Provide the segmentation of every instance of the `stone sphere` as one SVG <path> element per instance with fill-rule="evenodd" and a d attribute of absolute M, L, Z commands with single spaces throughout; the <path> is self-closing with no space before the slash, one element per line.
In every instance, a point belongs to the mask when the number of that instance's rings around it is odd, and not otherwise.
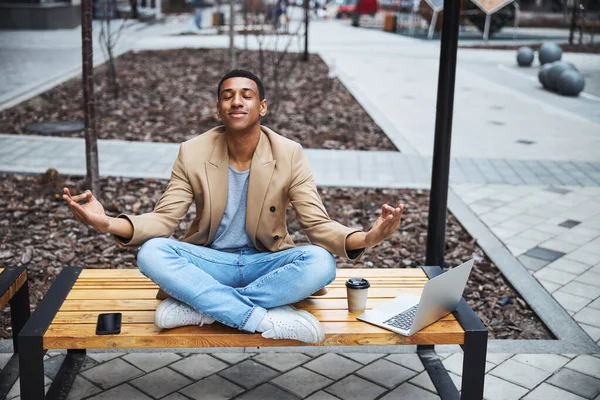
<path fill-rule="evenodd" d="M 530 67 L 534 60 L 534 52 L 531 48 L 527 47 L 522 47 L 518 49 L 517 54 L 517 62 L 519 66 L 524 67 Z"/>
<path fill-rule="evenodd" d="M 576 96 L 583 90 L 585 85 L 585 81 L 583 77 L 577 70 L 571 69 L 567 69 L 560 74 L 558 81 L 558 92 L 563 95 L 570 96 Z"/>
<path fill-rule="evenodd" d="M 558 90 L 558 83 L 560 76 L 564 71 L 569 70 L 573 70 L 572 65 L 560 61 L 554 63 L 550 69 L 547 76 L 547 87 L 550 89 L 555 91 Z"/>
<path fill-rule="evenodd" d="M 538 78 L 541 84 L 542 84 L 544 88 L 549 89 L 548 80 L 548 74 L 551 68 L 553 67 L 554 63 L 549 63 L 542 66 L 538 74 Z"/>
<path fill-rule="evenodd" d="M 540 64 L 544 65 L 548 63 L 560 60 L 562 56 L 562 50 L 557 44 L 553 43 L 545 43 L 540 47 L 538 56 L 539 58 Z"/>

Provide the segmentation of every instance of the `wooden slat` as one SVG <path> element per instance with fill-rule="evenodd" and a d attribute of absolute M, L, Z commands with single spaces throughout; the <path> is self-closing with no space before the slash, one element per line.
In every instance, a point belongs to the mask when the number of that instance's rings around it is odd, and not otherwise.
<path fill-rule="evenodd" d="M 112 310 L 109 312 L 118 312 L 130 310 L 155 310 L 161 301 L 154 299 L 152 300 L 65 300 L 62 305 L 59 311 L 91 311 Z"/>
<path fill-rule="evenodd" d="M 95 324 L 80 324 L 72 326 L 65 324 L 51 324 L 44 336 L 44 349 L 79 348 L 167 348 L 212 347 L 296 346 L 305 344 L 290 340 L 275 340 L 265 339 L 258 334 L 245 334 L 237 330 L 216 323 L 202 327 L 191 326 L 161 331 L 153 324 L 123 324 L 120 335 L 95 335 Z M 405 337 L 369 324 L 358 322 L 324 322 L 325 341 L 316 346 L 349 345 L 429 344 L 464 344 L 464 332 L 457 321 L 440 321 L 410 337 Z"/>
<path fill-rule="evenodd" d="M 98 314 L 102 313 L 115 312 L 107 309 L 90 312 L 78 311 L 64 311 L 58 312 L 53 321 L 53 324 L 92 324 L 96 323 Z M 354 322 L 361 312 L 353 313 L 343 310 L 313 310 L 312 314 L 316 316 L 321 322 Z M 123 323 L 133 324 L 140 323 L 154 323 L 154 311 L 119 311 L 122 313 Z M 442 319 L 446 320 L 455 320 L 454 316 L 450 314 Z"/>
<path fill-rule="evenodd" d="M 27 279 L 27 273 L 25 268 L 22 273 L 18 277 L 11 285 L 7 291 L 0 296 L 0 310 L 4 308 L 9 302 L 21 287 L 26 283 Z M 0 273 L 5 269 L 1 268 Z"/>

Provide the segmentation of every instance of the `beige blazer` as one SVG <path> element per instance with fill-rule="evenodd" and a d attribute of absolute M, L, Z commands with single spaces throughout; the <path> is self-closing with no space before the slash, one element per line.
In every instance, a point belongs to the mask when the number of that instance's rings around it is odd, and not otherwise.
<path fill-rule="evenodd" d="M 246 223 L 246 233 L 256 248 L 261 251 L 281 251 L 296 246 L 288 233 L 286 222 L 286 208 L 291 202 L 300 225 L 312 243 L 319 246 L 340 257 L 350 258 L 345 247 L 346 237 L 359 230 L 346 227 L 330 219 L 317 191 L 314 176 L 300 144 L 279 135 L 266 127 L 261 126 L 261 135 L 251 163 L 248 192 Z M 166 191 L 160 198 L 152 212 L 137 216 L 121 215 L 133 224 L 133 237 L 127 242 L 115 236 L 118 243 L 123 246 L 134 246 L 156 237 L 169 237 L 184 217 L 193 201 L 196 206 L 196 216 L 182 241 L 202 245 L 209 245 L 213 240 L 223 215 L 227 202 L 229 165 L 227 145 L 224 135 L 224 127 L 220 126 L 181 144 Z M 361 252 L 353 257 L 360 257 Z"/>

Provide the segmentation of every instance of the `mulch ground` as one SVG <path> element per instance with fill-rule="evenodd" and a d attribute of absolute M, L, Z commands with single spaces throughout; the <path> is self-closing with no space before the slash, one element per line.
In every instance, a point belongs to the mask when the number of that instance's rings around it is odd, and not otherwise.
<path fill-rule="evenodd" d="M 136 249 L 118 247 L 108 234 L 102 234 L 74 219 L 61 198 L 63 184 L 67 185 L 77 194 L 83 189 L 82 178 L 62 177 L 53 169 L 43 175 L 2 175 L 0 181 L 0 267 L 28 265 L 31 303 L 36 306 L 63 266 L 82 266 L 86 268 L 136 268 Z M 402 202 L 406 205 L 402 224 L 399 230 L 385 242 L 367 251 L 360 263 L 338 259 L 338 268 L 378 268 L 415 267 L 424 263 L 429 195 L 427 191 L 343 188 L 320 188 L 320 194 L 332 218 L 347 226 L 369 230 L 384 203 L 393 204 Z M 491 338 L 530 339 L 551 339 L 552 335 L 453 216 L 447 217 L 446 247 L 446 263 L 453 267 L 473 257 L 477 260 L 465 293 L 465 298 L 489 329 Z M 103 204 L 109 214 L 115 216 L 122 212 L 133 214 L 150 212 L 167 184 L 166 180 L 103 178 L 101 182 Z M 293 239 L 299 244 L 307 242 L 290 208 L 288 212 L 288 227 Z M 9 313 L 5 309 L 0 318 L 0 337 L 9 337 Z M 195 215 L 193 207 L 187 217 L 175 231 L 175 238 L 181 238 Z"/>
<path fill-rule="evenodd" d="M 185 49 L 128 53 L 118 58 L 116 64 L 120 94 L 118 99 L 114 98 L 104 65 L 95 70 L 95 92 L 98 138 L 105 139 L 180 143 L 218 125 L 215 114 L 217 85 L 221 77 L 230 70 L 227 49 Z M 239 67 L 250 70 L 263 78 L 270 112 L 262 122 L 282 135 L 298 142 L 307 148 L 398 151 L 393 144 L 337 78 L 328 78 L 329 67 L 316 55 L 311 55 L 308 63 L 300 61 L 300 54 L 263 52 L 263 64 L 258 51 L 242 51 L 238 53 Z M 33 134 L 25 129 L 26 124 L 47 121 L 83 121 L 81 78 L 78 77 L 54 88 L 35 98 L 0 113 L 0 133 Z M 83 137 L 82 131 L 60 136 Z"/>

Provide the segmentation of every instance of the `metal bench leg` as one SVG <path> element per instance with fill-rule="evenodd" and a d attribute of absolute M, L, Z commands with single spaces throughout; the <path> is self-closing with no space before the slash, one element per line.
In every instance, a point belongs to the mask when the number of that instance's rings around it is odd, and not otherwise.
<path fill-rule="evenodd" d="M 44 382 L 44 367 L 43 360 L 44 356 L 43 341 L 41 334 L 40 336 L 19 336 L 19 342 L 21 351 L 19 353 L 19 365 L 23 367 L 20 370 L 20 395 L 22 400 L 39 400 L 44 399 L 45 395 Z"/>
<path fill-rule="evenodd" d="M 444 366 L 436 353 L 433 345 L 417 345 L 417 351 L 418 355 L 435 387 L 442 400 L 459 400 L 459 394 L 453 382 Z"/>
<path fill-rule="evenodd" d="M 488 333 L 487 330 L 474 330 L 465 332 L 465 343 L 463 346 L 464 356 L 463 360 L 462 387 L 461 386 L 462 395 L 461 399 L 466 400 L 479 400 L 483 399 L 487 342 Z"/>
<path fill-rule="evenodd" d="M 77 267 L 64 267 L 60 274 L 47 292 L 44 298 L 38 305 L 36 309 L 19 333 L 19 353 L 21 400 L 40 400 L 45 399 L 44 376 L 44 368 L 43 359 L 45 351 L 43 345 L 43 337 L 78 277 L 82 269 Z M 64 368 L 70 369 L 69 354 L 63 363 L 68 366 Z"/>
<path fill-rule="evenodd" d="M 19 348 L 18 343 L 18 335 L 30 316 L 30 305 L 29 298 L 28 283 L 25 282 L 10 301 L 11 319 L 14 354 L 17 353 Z"/>

